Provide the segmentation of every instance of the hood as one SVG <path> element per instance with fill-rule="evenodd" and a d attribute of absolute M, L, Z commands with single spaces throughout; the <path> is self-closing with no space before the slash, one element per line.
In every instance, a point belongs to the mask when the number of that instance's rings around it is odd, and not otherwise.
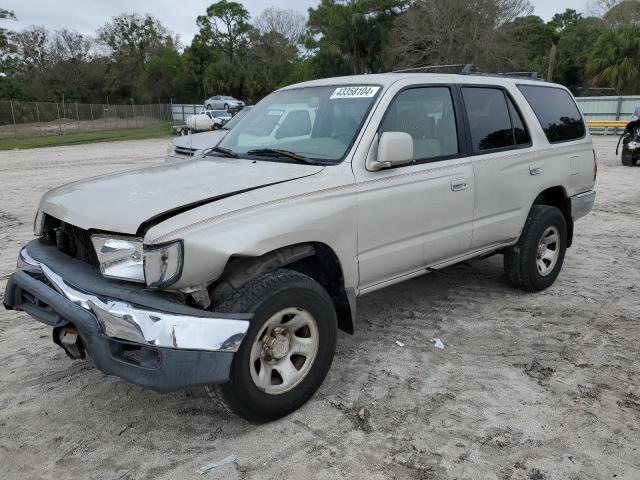
<path fill-rule="evenodd" d="M 211 131 L 178 137 L 172 141 L 174 147 L 178 147 L 184 149 L 194 150 L 199 150 L 216 146 L 228 132 L 227 130 L 214 130 L 216 131 Z"/>
<path fill-rule="evenodd" d="M 40 207 L 44 212 L 67 223 L 86 230 L 95 229 L 126 234 L 136 234 L 144 223 L 154 220 L 160 221 L 173 215 L 222 198 L 278 183 L 286 182 L 318 173 L 325 167 L 302 164 L 210 157 L 202 160 L 166 164 L 96 177 L 69 184 L 50 191 L 43 197 Z"/>

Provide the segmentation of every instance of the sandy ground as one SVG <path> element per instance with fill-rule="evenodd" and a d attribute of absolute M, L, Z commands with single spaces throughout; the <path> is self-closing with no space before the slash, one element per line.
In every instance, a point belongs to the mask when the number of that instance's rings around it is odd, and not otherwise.
<path fill-rule="evenodd" d="M 332 370 L 322 388 L 306 406 L 283 420 L 259 427 L 217 410 L 202 396 L 182 392 L 163 396 L 100 374 L 89 361 L 71 361 L 50 339 L 50 330 L 21 313 L 0 310 L 0 478 L 165 479 L 187 478 L 512 479 L 640 479 L 640 322 L 640 168 L 622 167 L 614 155 L 614 137 L 595 139 L 601 165 L 595 212 L 578 223 L 574 246 L 569 250 L 561 276 L 553 287 L 541 294 L 524 294 L 508 286 L 498 257 L 413 280 L 359 299 L 357 335 L 341 334 Z M 19 247 L 31 238 L 32 222 L 39 198 L 46 189 L 83 177 L 157 161 L 165 150 L 166 141 L 150 140 L 0 153 L 0 292 L 13 268 Z M 201 477 L 199 466 L 234 454 L 238 459 Z M 435 349 L 429 341 L 433 336 L 443 339 L 445 350 Z"/>

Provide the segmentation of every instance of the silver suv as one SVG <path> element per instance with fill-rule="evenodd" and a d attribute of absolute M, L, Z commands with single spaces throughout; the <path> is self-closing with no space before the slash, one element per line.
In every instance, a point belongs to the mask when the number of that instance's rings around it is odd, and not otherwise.
<path fill-rule="evenodd" d="M 537 81 L 484 76 L 405 73 L 332 78 L 289 86 L 266 97 L 234 127 L 212 151 L 202 158 L 97 177 L 54 189 L 43 197 L 35 222 L 35 238 L 20 252 L 17 271 L 10 277 L 3 301 L 8 309 L 23 310 L 53 328 L 53 339 L 74 359 L 88 354 L 101 371 L 162 392 L 203 384 L 212 397 L 248 419 L 261 422 L 284 416 L 306 402 L 320 386 L 333 360 L 338 328 L 352 334 L 356 328 L 356 297 L 476 257 L 503 254 L 506 276 L 516 288 L 535 293 L 555 282 L 573 238 L 575 221 L 592 210 L 596 165 L 589 133 L 571 94 L 561 86 Z"/>

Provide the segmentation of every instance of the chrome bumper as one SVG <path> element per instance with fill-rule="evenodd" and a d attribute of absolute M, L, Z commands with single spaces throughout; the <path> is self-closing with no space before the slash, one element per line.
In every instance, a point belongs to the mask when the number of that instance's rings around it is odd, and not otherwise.
<path fill-rule="evenodd" d="M 171 313 L 144 308 L 118 299 L 99 297 L 70 285 L 59 275 L 46 265 L 32 258 L 25 247 L 20 253 L 17 265 L 19 270 L 43 275 L 58 293 L 71 302 L 94 314 L 104 334 L 112 339 L 123 340 L 143 345 L 180 350 L 192 350 L 212 352 L 236 352 L 240 345 L 249 327 L 249 321 L 235 319 L 203 317 Z"/>
<path fill-rule="evenodd" d="M 592 209 L 594 204 L 596 193 L 595 191 L 589 191 L 570 197 L 571 201 L 571 211 L 572 217 L 574 221 L 578 219 L 587 215 Z"/>

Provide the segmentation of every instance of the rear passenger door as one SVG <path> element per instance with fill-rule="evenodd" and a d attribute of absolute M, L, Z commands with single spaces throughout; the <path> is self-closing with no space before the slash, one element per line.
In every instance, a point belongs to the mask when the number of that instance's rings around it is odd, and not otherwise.
<path fill-rule="evenodd" d="M 533 169 L 544 166 L 535 164 L 530 133 L 523 116 L 510 94 L 505 88 L 498 86 L 474 85 L 462 85 L 461 90 L 470 134 L 469 143 L 476 185 L 472 249 L 479 250 L 514 240 L 518 237 L 522 224 L 523 213 L 529 209 L 540 183 Z"/>

